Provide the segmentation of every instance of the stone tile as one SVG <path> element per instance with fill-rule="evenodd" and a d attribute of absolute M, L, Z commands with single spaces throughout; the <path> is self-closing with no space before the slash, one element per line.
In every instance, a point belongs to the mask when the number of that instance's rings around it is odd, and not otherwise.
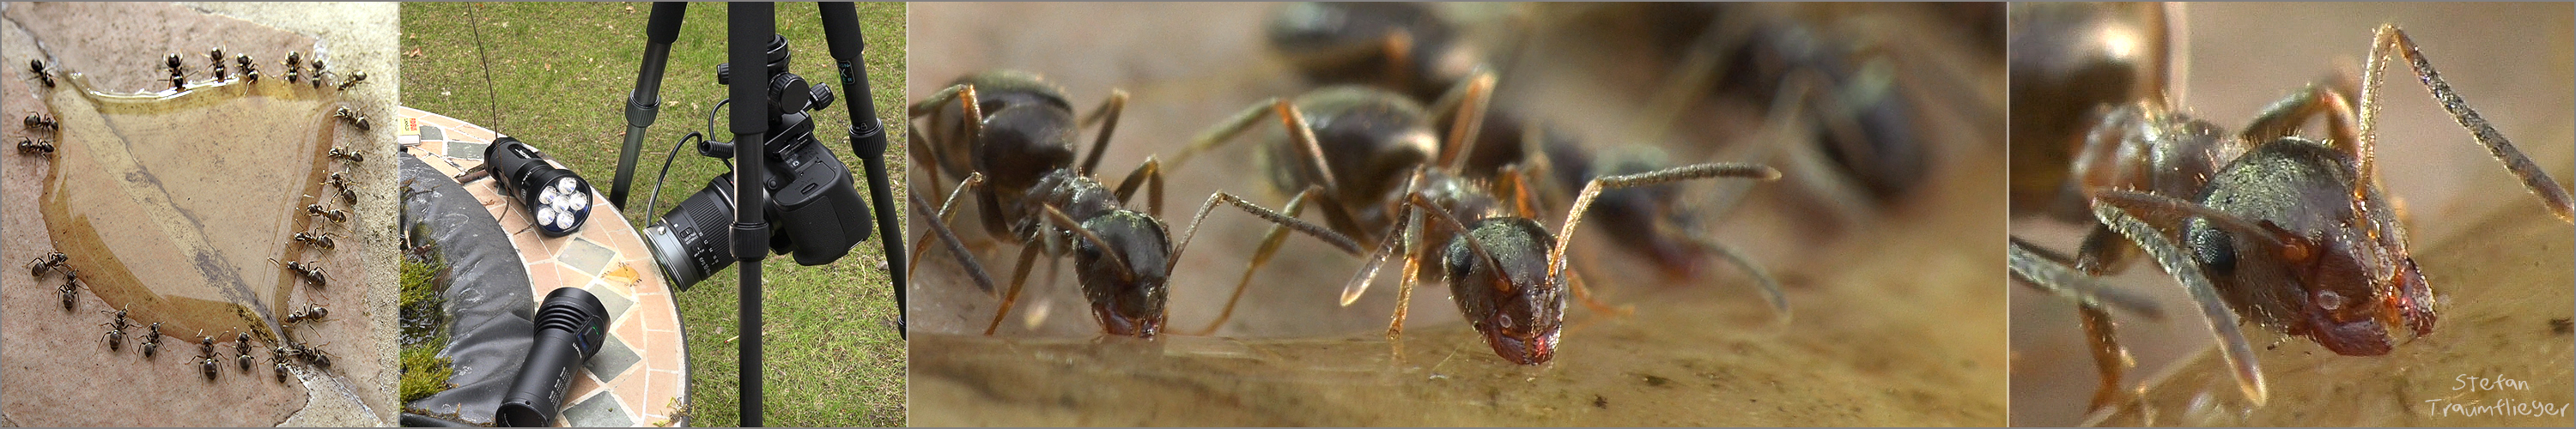
<path fill-rule="evenodd" d="M 641 322 L 629 316 L 621 315 L 615 317 L 609 327 L 609 332 L 611 336 L 619 339 L 628 345 L 646 350 L 654 350 L 659 347 L 645 337 L 646 332 L 642 327 Z"/>
<path fill-rule="evenodd" d="M 556 258 L 571 268 L 596 276 L 604 272 L 618 256 L 620 252 L 584 237 L 589 234 L 577 234 L 565 242 Z"/>
<path fill-rule="evenodd" d="M 550 264 L 530 266 L 528 272 L 534 290 L 550 291 L 555 288 L 564 285 Z M 542 300 L 543 293 L 535 295 Z"/>
<path fill-rule="evenodd" d="M 483 154 L 489 143 L 482 142 L 448 141 L 443 152 L 446 157 L 476 160 L 483 160 Z"/>
<path fill-rule="evenodd" d="M 671 398 L 679 397 L 681 390 L 681 377 L 674 373 L 654 371 L 649 371 L 651 376 L 647 381 L 647 386 L 643 396 L 651 401 L 638 408 L 648 413 L 667 414 L 674 410 L 667 409 Z"/>
<path fill-rule="evenodd" d="M 510 234 L 510 239 L 514 247 L 519 250 L 523 259 L 547 260 L 551 255 L 543 252 L 545 248 L 535 233 L 531 232 Z M 534 267 L 530 268 L 534 271 Z"/>
<path fill-rule="evenodd" d="M 635 301 L 620 294 L 612 291 L 602 290 L 608 286 L 595 284 L 584 289 L 598 298 L 607 310 L 608 314 L 621 320 L 628 317 L 627 310 L 632 307 Z"/>
<path fill-rule="evenodd" d="M 627 410 L 643 410 L 647 408 L 649 403 L 645 401 L 653 396 L 649 394 L 649 379 L 659 376 L 648 371 L 635 371 L 610 383 L 611 388 L 617 392 L 622 392 L 618 395 Z"/>
<path fill-rule="evenodd" d="M 419 128 L 419 140 L 448 140 L 445 136 L 444 129 L 437 126 L 429 125 L 424 125 Z"/>
<path fill-rule="evenodd" d="M 627 406 L 620 401 L 614 392 L 603 392 L 564 410 L 562 416 L 568 426 L 579 427 L 630 427 L 636 425 Z"/>
<path fill-rule="evenodd" d="M 662 330 L 660 331 L 648 331 L 643 334 L 644 342 L 652 350 L 663 351 L 649 356 L 648 362 L 651 369 L 666 370 L 679 370 L 684 357 L 679 354 L 683 340 L 679 331 Z"/>
<path fill-rule="evenodd" d="M 676 313 L 671 295 L 662 293 L 639 294 L 637 304 L 642 308 L 636 313 L 642 324 L 643 329 L 650 331 L 676 332 Z M 652 340 L 651 344 L 659 345 L 667 343 Z"/>
<path fill-rule="evenodd" d="M 581 399 L 603 389 L 603 385 L 595 378 L 584 373 L 574 377 L 571 385 L 567 387 L 565 398 L 569 401 Z"/>
<path fill-rule="evenodd" d="M 587 274 L 572 269 L 557 262 L 550 264 L 557 273 L 559 278 L 567 285 L 574 286 L 587 286 L 592 282 L 593 278 Z"/>
<path fill-rule="evenodd" d="M 621 340 L 613 336 L 605 340 L 601 351 L 595 355 L 587 362 L 586 366 L 594 374 L 606 378 L 622 373 L 627 369 L 640 360 L 637 354 Z"/>

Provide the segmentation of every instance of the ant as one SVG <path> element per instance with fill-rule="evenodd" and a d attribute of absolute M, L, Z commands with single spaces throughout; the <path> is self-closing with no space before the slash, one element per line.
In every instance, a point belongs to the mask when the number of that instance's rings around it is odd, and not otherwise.
<path fill-rule="evenodd" d="M 326 232 L 320 232 L 309 234 L 302 232 L 296 232 L 291 237 L 294 241 L 325 249 L 335 249 L 336 245 L 333 234 Z"/>
<path fill-rule="evenodd" d="M 284 360 L 277 355 L 273 354 L 271 365 L 277 382 L 282 383 L 287 381 L 290 370 Z"/>
<path fill-rule="evenodd" d="M 78 298 L 77 290 L 84 285 L 78 280 L 78 272 L 66 266 L 61 268 L 65 275 L 65 281 L 58 289 L 62 298 L 62 303 L 66 311 L 74 310 Z M 119 320 L 123 317 L 120 312 Z"/>
<path fill-rule="evenodd" d="M 147 358 L 154 357 L 159 344 L 159 339 L 161 335 L 161 322 L 154 322 L 148 326 L 148 330 L 143 342 L 140 344 L 142 353 Z"/>
<path fill-rule="evenodd" d="M 319 320 L 327 316 L 328 309 L 320 305 L 307 303 L 309 308 L 292 312 L 280 323 L 291 324 L 311 320 Z"/>
<path fill-rule="evenodd" d="M 58 148 L 51 139 L 40 139 L 32 140 L 23 138 L 17 145 L 20 153 L 26 155 L 51 156 Z"/>
<path fill-rule="evenodd" d="M 348 216 L 346 210 L 336 209 L 325 209 L 321 203 L 309 204 L 303 209 L 308 216 L 318 216 L 329 220 L 335 223 L 345 223 Z M 309 195 L 305 195 L 306 198 L 314 198 Z"/>
<path fill-rule="evenodd" d="M 203 335 L 202 330 L 200 330 L 199 341 L 201 348 L 201 355 L 211 356 L 215 353 L 216 347 L 216 342 L 215 337 Z"/>
<path fill-rule="evenodd" d="M 345 91 L 351 87 L 367 81 L 367 74 L 362 71 L 356 71 L 351 73 L 349 79 L 342 83 L 338 84 L 337 89 Z"/>
<path fill-rule="evenodd" d="M 300 53 L 295 51 L 290 52 L 282 62 L 288 68 L 285 78 L 289 84 L 299 83 L 299 72 L 302 65 Z"/>
<path fill-rule="evenodd" d="M 312 73 L 310 83 L 313 88 L 317 89 L 323 86 L 325 80 L 331 73 L 326 70 L 326 66 L 323 60 L 317 58 L 311 61 Z"/>
<path fill-rule="evenodd" d="M 1533 156 L 1524 161 L 1480 160 L 1488 123 L 1486 109 L 1495 77 L 1489 72 L 1475 72 L 1440 96 L 1434 111 L 1447 112 L 1449 133 L 1436 134 L 1431 113 L 1402 94 L 1368 87 L 1334 86 L 1310 92 L 1291 101 L 1274 99 L 1256 105 L 1201 134 L 1174 161 L 1175 168 L 1194 154 L 1231 141 L 1265 117 L 1277 116 L 1288 133 L 1272 134 L 1264 160 L 1272 172 L 1272 183 L 1284 191 L 1301 188 L 1282 210 L 1288 218 L 1298 216 L 1308 203 L 1320 206 L 1332 231 L 1364 243 L 1389 243 L 1399 229 L 1384 229 L 1387 235 L 1371 234 L 1396 222 L 1408 208 L 1416 168 L 1435 166 L 1428 177 L 1435 201 L 1450 201 L 1445 193 L 1493 191 L 1493 195 L 1535 194 L 1545 184 L 1537 173 L 1553 170 L 1537 147 L 1537 130 L 1518 134 L 1519 151 Z M 1675 272 L 1707 253 L 1715 253 L 1749 272 L 1773 298 L 1772 303 L 1785 317 L 1785 302 L 1778 299 L 1776 281 L 1747 258 L 1715 242 L 1680 233 L 1692 225 L 1679 212 L 1664 209 L 1675 196 L 1669 192 L 1613 186 L 1596 198 L 1605 204 L 1595 206 L 1588 199 L 1580 207 L 1613 218 L 1613 233 L 1648 250 L 1683 249 L 1656 259 Z M 1274 227 L 1262 242 L 1224 311 L 1202 331 L 1213 332 L 1228 320 L 1255 273 L 1283 243 L 1285 230 Z M 1492 190 L 1468 185 L 1481 174 L 1507 186 Z M 1647 174 L 1671 169 L 1658 167 L 1603 171 L 1599 173 Z M 1346 287 L 1342 305 L 1354 303 L 1364 283 Z M 1528 219 L 1541 213 L 1534 209 L 1512 213 Z M 1601 177 L 1579 180 L 1561 176 L 1557 179 L 1584 183 Z M 1451 210 L 1477 211 L 1472 207 L 1452 206 Z M 1585 298 L 1587 306 L 1608 308 Z"/>
<path fill-rule="evenodd" d="M 219 373 L 219 361 L 211 351 L 197 357 L 194 361 L 185 363 L 199 366 L 204 377 L 211 381 L 216 379 Z"/>
<path fill-rule="evenodd" d="M 251 340 L 251 335 L 245 332 L 237 335 L 234 346 L 237 356 L 236 360 L 243 371 L 249 371 L 254 360 L 253 356 L 249 353 L 251 349 L 249 344 Z"/>
<path fill-rule="evenodd" d="M 59 132 L 60 128 L 60 124 L 55 118 L 41 114 L 32 113 L 23 119 L 24 125 L 30 129 L 44 129 L 50 132 Z"/>
<path fill-rule="evenodd" d="M 2123 271 L 2141 250 L 2193 296 L 2221 344 L 2221 355 L 2245 396 L 2258 406 L 2267 400 L 2268 386 L 2239 323 L 2249 322 L 2292 337 L 2306 337 L 2338 355 L 2383 356 L 2395 347 L 2394 329 L 2404 328 L 2417 338 L 2432 333 L 2440 302 L 2409 251 L 2406 230 L 2380 186 L 2374 155 L 2380 88 L 2389 59 L 2401 59 L 2452 117 L 2562 220 L 2576 219 L 2576 201 L 2455 94 L 2405 32 L 2391 23 L 2377 27 L 2356 100 L 2340 79 L 2321 80 L 2270 105 L 2242 131 L 2231 135 L 2212 124 L 2174 111 L 2157 96 L 2127 100 L 2098 116 L 2073 165 L 2077 185 L 2095 224 L 2073 259 L 2015 238 L 2008 243 L 2008 269 L 2025 284 L 2076 300 L 2103 380 L 2092 406 L 2103 409 L 2117 397 L 2124 350 L 2114 337 L 2102 289 L 2086 282 Z M 2321 141 L 2297 135 L 2311 120 L 2324 119 L 2329 136 Z"/>
<path fill-rule="evenodd" d="M 324 183 L 335 187 L 338 189 L 337 193 L 349 204 L 354 205 L 357 201 L 357 195 L 350 185 L 351 181 L 346 176 L 343 172 L 335 171 L 329 173 Z"/>
<path fill-rule="evenodd" d="M 1128 96 L 1118 89 L 1085 120 L 1078 121 L 1063 91 L 1030 72 L 999 71 L 971 75 L 909 108 L 911 118 L 928 118 L 932 132 L 927 138 L 916 131 L 910 136 L 922 149 L 935 178 L 939 164 L 946 163 L 967 177 L 933 215 L 930 203 L 917 195 L 911 200 L 914 209 L 940 220 L 932 221 L 933 236 L 941 237 L 982 289 L 992 292 L 991 280 L 946 225 L 956 202 L 970 192 L 983 209 L 985 230 L 1022 246 L 1021 255 L 1011 284 L 985 334 L 992 335 L 1012 309 L 1034 263 L 1041 253 L 1075 257 L 1079 282 L 1101 327 L 1106 333 L 1151 339 L 1163 331 L 1168 275 L 1190 240 L 1186 233 L 1178 244 L 1170 244 L 1168 228 L 1159 218 L 1162 197 L 1159 162 L 1149 158 L 1114 191 L 1083 172 L 1096 167 Z M 1076 167 L 1074 156 L 1079 124 L 1102 121 L 1103 125 L 1087 159 Z M 1140 213 L 1123 206 L 1148 181 L 1148 212 Z M 1192 232 L 1217 201 L 1214 196 L 1192 224 Z"/>
<path fill-rule="evenodd" d="M 327 279 L 322 269 L 315 265 L 318 262 L 308 262 L 286 261 L 281 262 L 274 258 L 269 258 L 271 262 L 294 272 L 303 279 L 311 281 L 317 287 L 327 287 Z"/>
<path fill-rule="evenodd" d="M 1324 120 L 1309 124 L 1304 105 L 1283 100 L 1261 103 L 1206 133 L 1190 147 L 1203 150 L 1234 137 L 1268 113 L 1279 117 L 1291 140 L 1273 147 L 1305 148 L 1299 160 L 1306 169 L 1286 171 L 1282 177 L 1306 188 L 1288 203 L 1284 216 L 1332 242 L 1352 241 L 1347 234 L 1379 243 L 1341 295 L 1344 306 L 1356 301 L 1371 283 L 1382 263 L 1403 245 L 1403 267 L 1395 312 L 1386 336 L 1397 349 L 1416 277 L 1442 276 L 1449 283 L 1454 301 L 1498 355 L 1517 364 L 1534 365 L 1551 361 L 1563 317 L 1564 293 L 1569 287 L 1588 306 L 1607 312 L 1609 307 L 1592 300 L 1580 277 L 1568 268 L 1557 237 L 1570 237 L 1602 191 L 1714 178 L 1778 179 L 1779 171 L 1762 165 L 1721 163 L 1687 165 L 1640 173 L 1592 178 L 1578 194 L 1558 234 L 1549 234 L 1535 218 L 1543 215 L 1533 195 L 1533 166 L 1506 165 L 1490 183 L 1478 183 L 1461 176 L 1484 114 L 1494 77 L 1481 73 L 1458 87 L 1458 119 L 1444 140 L 1434 143 L 1420 110 L 1361 108 L 1369 105 L 1412 107 L 1399 96 L 1370 97 L 1338 89 L 1300 101 L 1325 109 Z M 1401 154 L 1412 162 L 1396 171 L 1358 169 L 1378 166 L 1332 165 L 1323 155 L 1337 153 Z M 1324 208 L 1331 230 L 1292 219 L 1310 198 Z M 1367 235 L 1357 220 L 1393 223 L 1381 235 Z M 1786 308 L 1774 283 L 1764 281 L 1764 290 L 1785 318 Z M 1368 136 L 1330 143 L 1340 151 L 1326 151 L 1318 136 Z M 1438 264 L 1423 264 L 1427 250 L 1440 252 Z M 1267 248 L 1254 256 L 1256 263 L 1276 248 Z M 1375 212 L 1353 213 L 1351 206 L 1368 207 Z M 1753 273 L 1762 273 L 1754 265 L 1735 259 Z M 1386 174 L 1397 172 L 1408 174 L 1400 181 Z"/>
<path fill-rule="evenodd" d="M 47 64 L 41 60 L 31 59 L 28 64 L 28 69 L 46 88 L 51 89 L 57 87 L 57 82 L 53 77 Z"/>
<path fill-rule="evenodd" d="M 353 110 L 346 107 L 339 107 L 333 114 L 334 117 L 347 122 L 361 130 L 372 130 L 367 116 L 358 113 Z"/>
<path fill-rule="evenodd" d="M 33 259 L 26 266 L 30 268 L 31 276 L 41 278 L 45 272 L 57 269 L 67 269 L 68 256 L 60 252 L 51 252 L 45 255 Z"/>
<path fill-rule="evenodd" d="M 187 88 L 186 81 L 186 75 L 181 57 L 177 54 L 170 54 L 166 56 L 166 62 L 167 68 L 170 72 L 169 78 L 174 90 L 184 90 Z"/>
<path fill-rule="evenodd" d="M 212 73 L 215 80 L 219 81 L 227 79 L 227 70 L 225 64 L 225 55 L 220 47 L 210 49 L 208 54 L 210 61 Z"/>
<path fill-rule="evenodd" d="M 113 313 L 114 317 L 113 322 L 99 324 L 103 326 L 109 326 L 111 329 L 103 335 L 112 351 L 120 349 L 121 345 L 125 338 L 125 328 L 129 326 L 126 310 L 118 310 Z M 107 310 L 99 310 L 103 313 L 107 313 Z"/>
<path fill-rule="evenodd" d="M 247 81 L 254 82 L 259 81 L 261 76 L 255 67 L 256 62 L 254 58 L 247 54 L 240 54 L 235 57 L 235 62 L 242 71 L 244 77 Z"/>
<path fill-rule="evenodd" d="M 364 162 L 364 154 L 359 152 L 342 147 L 332 147 L 326 155 L 331 158 L 347 161 L 353 164 Z M 360 129 L 367 129 L 364 125 L 365 121 L 365 117 L 359 116 L 351 120 L 360 124 Z M 344 107 L 343 112 L 347 112 Z"/>
<path fill-rule="evenodd" d="M 329 354 L 316 346 L 311 346 L 306 344 L 289 341 L 286 345 L 279 349 L 286 356 L 301 358 L 308 363 L 320 368 L 327 368 L 331 366 Z"/>

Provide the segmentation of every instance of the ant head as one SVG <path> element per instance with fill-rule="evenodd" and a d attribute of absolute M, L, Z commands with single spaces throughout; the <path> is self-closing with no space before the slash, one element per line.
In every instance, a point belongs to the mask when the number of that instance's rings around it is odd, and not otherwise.
<path fill-rule="evenodd" d="M 1563 294 L 1567 286 L 1563 274 L 1551 274 L 1549 255 L 1556 242 L 1536 221 L 1524 218 L 1491 218 L 1470 225 L 1469 239 L 1450 240 L 1440 256 L 1455 302 L 1496 353 L 1506 359 L 1526 366 L 1550 362 L 1558 341 L 1566 301 Z"/>
<path fill-rule="evenodd" d="M 1167 283 L 1171 248 L 1163 223 L 1144 214 L 1121 209 L 1109 211 L 1082 222 L 1081 227 L 1100 238 L 1107 248 L 1086 239 L 1072 240 L 1079 281 L 1096 317 L 1107 333 L 1151 339 L 1159 334 L 1166 319 Z"/>

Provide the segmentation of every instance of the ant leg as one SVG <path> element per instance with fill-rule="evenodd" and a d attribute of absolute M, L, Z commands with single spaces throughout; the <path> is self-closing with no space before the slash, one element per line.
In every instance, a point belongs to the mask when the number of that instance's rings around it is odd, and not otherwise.
<path fill-rule="evenodd" d="M 1175 246 L 1169 262 L 1176 265 L 1180 255 L 1194 236 L 1196 229 L 1219 203 L 1231 204 L 1274 224 L 1265 238 L 1218 318 L 1210 323 L 1199 335 L 1210 334 L 1228 320 L 1242 295 L 1248 288 L 1252 273 L 1268 261 L 1285 241 L 1287 231 L 1294 230 L 1320 239 L 1347 253 L 1359 254 L 1358 244 L 1347 237 L 1322 227 L 1295 219 L 1309 197 L 1323 199 L 1320 188 L 1310 187 L 1289 202 L 1284 214 L 1259 207 L 1233 195 L 1222 192 L 1213 194 L 1196 215 L 1180 243 Z"/>
<path fill-rule="evenodd" d="M 1139 185 L 1145 185 L 1148 195 L 1148 213 L 1158 219 L 1162 217 L 1163 195 L 1163 180 L 1160 170 L 1160 161 L 1149 155 L 1142 165 L 1128 175 L 1115 190 L 1115 197 L 1123 204 L 1129 201 Z"/>
<path fill-rule="evenodd" d="M 1028 243 L 1023 248 L 1013 279 L 984 335 L 992 336 L 1015 304 L 1031 269 L 1034 261 L 1041 253 L 1043 246 L 1036 243 Z"/>
<path fill-rule="evenodd" d="M 2257 144 L 2294 135 L 2313 118 L 2321 116 L 2327 120 L 2329 132 L 2333 139 L 2333 144 L 2346 146 L 2357 158 L 2363 155 L 2351 123 L 2353 112 L 2347 96 L 2332 87 L 2332 82 L 2323 80 L 2309 84 L 2300 91 L 2285 97 L 2264 108 L 2261 114 L 2240 132 L 2239 138 L 2249 144 Z"/>
<path fill-rule="evenodd" d="M 1112 89 L 1109 97 L 1089 115 L 1080 121 L 1080 125 L 1087 126 L 1095 122 L 1105 121 L 1091 150 L 1081 165 L 1081 171 L 1087 172 L 1094 171 L 1101 161 L 1106 148 L 1118 124 L 1129 94 L 1122 89 Z"/>
<path fill-rule="evenodd" d="M 907 127 L 907 149 L 913 159 L 912 165 L 921 166 L 927 174 L 930 193 L 935 194 L 945 193 L 938 183 L 941 179 L 940 163 L 944 161 L 926 141 L 919 128 L 915 127 Z"/>
<path fill-rule="evenodd" d="M 912 207 L 923 216 L 932 217 L 933 221 L 929 223 L 930 234 L 924 234 L 923 241 L 935 237 L 942 241 L 946 248 L 957 257 L 969 276 L 983 292 L 989 294 L 994 291 L 993 282 L 986 270 L 975 259 L 942 218 L 946 216 L 930 213 L 928 204 L 917 194 L 908 194 Z M 917 240 L 912 262 L 907 266 L 907 272 L 914 272 L 926 244 Z"/>
<path fill-rule="evenodd" d="M 2166 230 L 2132 216 L 2131 210 L 2147 211 L 2172 224 L 2179 224 L 2190 216 L 2174 216 L 2181 213 L 2194 215 L 2215 214 L 2220 216 L 2208 217 L 2214 225 L 2244 223 L 2242 219 L 2161 196 L 2122 191 L 2112 191 L 2096 197 L 2093 212 L 2098 221 L 2132 240 L 2180 283 L 2199 305 L 2212 332 L 2220 340 L 2223 360 L 2230 366 L 2243 394 L 2258 406 L 2268 401 L 2268 389 L 2250 345 L 2237 323 L 2240 319 L 2226 304 L 2215 284 L 2207 277 L 2187 249 L 2177 244 L 2178 239 L 2168 236 Z M 2137 209 L 2122 206 L 2131 202 Z M 2250 236 L 2265 237 L 2261 233 Z"/>
<path fill-rule="evenodd" d="M 918 118 L 929 115 L 942 104 L 958 99 L 974 100 L 972 84 L 958 84 L 947 87 L 913 103 L 907 109 L 908 116 L 912 118 Z"/>
<path fill-rule="evenodd" d="M 1185 147 L 1172 158 L 1172 166 L 1176 169 L 1193 158 L 1197 153 L 1213 149 L 1218 146 L 1235 140 L 1236 136 L 1251 128 L 1260 119 L 1274 109 L 1274 105 L 1287 103 L 1280 98 L 1272 98 L 1252 105 L 1216 125 L 1201 132 L 1192 138 L 1190 144 Z"/>
<path fill-rule="evenodd" d="M 2078 304 L 2080 320 L 2096 364 L 2101 383 L 2090 403 L 2090 410 L 2101 410 L 2111 407 L 2122 395 L 2125 390 L 2121 382 L 2125 369 L 2134 366 L 2134 360 L 2124 347 L 2120 345 L 2115 330 L 2116 326 L 2106 311 L 2100 307 L 2086 304 Z"/>
<path fill-rule="evenodd" d="M 2393 54 L 2404 57 L 2419 80 L 2448 113 L 2514 175 L 2518 176 L 2529 190 L 2541 198 L 2562 221 L 2576 222 L 2576 201 L 2536 163 L 2520 152 L 2496 129 L 2479 115 L 2444 81 L 2411 39 L 2393 24 L 2384 24 L 2376 30 L 2372 51 L 2366 65 L 2360 105 L 2360 132 L 2356 171 L 2361 172 L 2364 180 L 2356 181 L 2356 195 L 2362 192 L 2361 185 L 2377 182 L 2373 150 L 2376 138 L 2375 120 L 2379 109 L 2379 89 L 2384 77 L 2385 59 Z"/>
<path fill-rule="evenodd" d="M 1440 107 L 1455 110 L 1451 114 L 1460 119 L 1452 122 L 1452 126 L 1443 142 L 1435 164 L 1443 166 L 1453 171 L 1463 171 L 1469 152 L 1475 144 L 1475 139 L 1490 108 L 1490 100 L 1496 78 L 1490 71 L 1479 71 L 1449 91 L 1459 99 L 1454 106 L 1447 104 L 1452 95 L 1442 95 Z"/>
<path fill-rule="evenodd" d="M 2124 314 L 2136 315 L 2151 320 L 2162 320 L 2163 312 L 2150 299 L 2111 288 L 2100 281 L 2098 277 L 2069 266 L 2065 257 L 2036 246 L 2013 236 L 2009 241 L 2007 251 L 2008 267 L 2013 279 L 2040 290 L 2088 307 L 2121 309 Z"/>
<path fill-rule="evenodd" d="M 1392 355 L 1398 360 L 1402 360 L 1403 350 L 1401 339 L 1403 325 L 1408 316 L 1410 302 L 1418 275 L 1419 263 L 1421 256 L 1421 229 L 1417 226 L 1400 239 L 1409 242 L 1405 247 L 1404 263 L 1401 268 L 1397 302 L 1386 336 L 1391 348 Z M 1423 216 L 1418 212 L 1413 212 L 1407 217 L 1418 218 Z M 1389 238 L 1394 241 L 1400 238 Z"/>
<path fill-rule="evenodd" d="M 1578 195 L 1558 233 L 1558 237 L 1572 237 L 1581 223 L 1583 215 L 1603 190 L 1655 185 L 1690 180 L 1726 177 L 1747 178 L 1758 180 L 1776 180 L 1780 174 L 1778 170 L 1763 165 L 1724 163 L 1707 163 L 1682 166 L 1642 173 L 1601 177 L 1591 180 Z M 1566 246 L 1560 245 L 1551 250 L 1548 260 L 1550 274 L 1554 275 L 1562 270 Z"/>

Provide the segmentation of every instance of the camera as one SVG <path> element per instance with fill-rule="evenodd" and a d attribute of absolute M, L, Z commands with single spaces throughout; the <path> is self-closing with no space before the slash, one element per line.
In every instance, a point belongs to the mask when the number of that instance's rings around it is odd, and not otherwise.
<path fill-rule="evenodd" d="M 517 198 L 528 211 L 541 233 L 549 237 L 559 237 L 576 232 L 583 226 L 592 207 L 592 189 L 588 183 L 570 170 L 556 167 L 545 161 L 542 153 L 512 137 L 501 137 L 485 148 L 484 159 L 503 194 Z"/>
<path fill-rule="evenodd" d="M 743 69 L 727 63 L 718 65 L 718 84 L 731 84 L 733 79 L 766 79 L 768 106 L 732 106 L 736 109 L 767 108 L 769 129 L 755 145 L 700 140 L 699 155 L 729 160 L 737 149 L 753 150 L 766 159 L 763 188 L 770 194 L 765 207 L 756 208 L 772 226 L 769 247 L 774 252 L 792 255 L 798 264 L 810 266 L 829 263 L 845 256 L 854 245 L 869 238 L 874 220 L 866 201 L 858 193 L 849 167 L 815 139 L 811 110 L 826 108 L 835 100 L 828 85 L 814 85 L 788 70 L 790 56 L 784 36 L 775 36 L 768 45 L 766 63 L 757 68 Z M 729 228 L 735 218 L 733 172 L 712 178 L 707 186 L 687 198 L 644 230 L 645 240 L 663 273 L 682 291 L 738 259 L 729 249 Z M 735 76 L 744 69 L 760 73 Z"/>

